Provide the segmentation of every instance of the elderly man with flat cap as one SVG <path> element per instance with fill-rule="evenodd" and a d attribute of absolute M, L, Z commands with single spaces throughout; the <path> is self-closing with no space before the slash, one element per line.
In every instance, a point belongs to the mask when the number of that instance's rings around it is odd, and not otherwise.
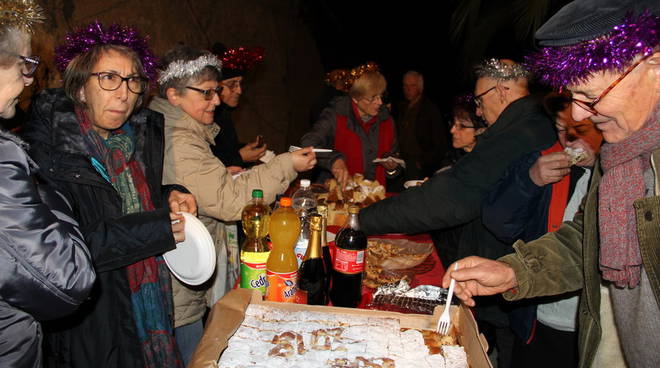
<path fill-rule="evenodd" d="M 601 150 L 600 162 L 595 167 L 591 186 L 583 204 L 583 212 L 576 215 L 573 221 L 564 223 L 559 230 L 528 243 L 518 241 L 514 246 L 516 252 L 494 261 L 476 257 L 468 257 L 457 262 L 458 271 L 448 271 L 443 282 L 447 287 L 451 277 L 457 280 L 456 293 L 469 305 L 474 305 L 473 296 L 501 293 L 509 300 L 564 293 L 581 289 L 578 323 L 580 367 L 591 367 L 599 347 L 603 325 L 600 316 L 601 301 L 599 289 L 602 280 L 608 285 L 615 321 L 626 363 L 631 367 L 660 367 L 660 259 L 660 86 L 660 3 L 656 0 L 579 0 L 568 4 L 539 29 L 536 36 L 543 49 L 528 58 L 528 62 L 544 81 L 557 88 L 566 87 L 573 95 L 573 119 L 590 118 L 602 132 L 605 142 Z"/>

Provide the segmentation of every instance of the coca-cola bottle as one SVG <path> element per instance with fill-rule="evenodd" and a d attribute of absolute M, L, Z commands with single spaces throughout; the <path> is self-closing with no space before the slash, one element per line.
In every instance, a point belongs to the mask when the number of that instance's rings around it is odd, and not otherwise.
<path fill-rule="evenodd" d="M 358 219 L 359 207 L 355 205 L 351 205 L 348 210 L 349 215 L 346 223 L 338 233 L 335 241 L 336 245 L 336 253 L 333 261 L 332 282 L 330 294 L 330 298 L 334 306 L 349 307 L 357 307 L 361 300 L 361 288 L 364 270 L 365 270 L 365 255 L 367 247 L 367 237 L 360 229 Z"/>

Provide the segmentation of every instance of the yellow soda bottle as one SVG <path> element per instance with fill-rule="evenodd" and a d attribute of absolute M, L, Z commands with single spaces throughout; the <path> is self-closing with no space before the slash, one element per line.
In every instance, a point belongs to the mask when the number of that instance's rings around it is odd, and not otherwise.
<path fill-rule="evenodd" d="M 241 218 L 243 228 L 246 238 L 241 248 L 240 258 L 241 262 L 240 268 L 241 274 L 240 288 L 254 289 L 259 290 L 264 296 L 266 291 L 266 264 L 270 251 L 265 239 L 266 235 L 268 234 L 271 211 L 269 206 L 264 203 L 263 198 L 263 191 L 259 189 L 252 190 L 252 199 L 243 209 Z"/>
<path fill-rule="evenodd" d="M 266 264 L 267 287 L 266 296 L 266 301 L 284 302 L 295 303 L 296 299 L 298 279 L 298 264 L 294 250 L 294 246 L 300 233 L 301 223 L 297 213 L 293 210 L 291 198 L 287 197 L 280 198 L 280 207 L 272 213 L 270 220 L 269 232 L 272 243 L 272 248 Z"/>

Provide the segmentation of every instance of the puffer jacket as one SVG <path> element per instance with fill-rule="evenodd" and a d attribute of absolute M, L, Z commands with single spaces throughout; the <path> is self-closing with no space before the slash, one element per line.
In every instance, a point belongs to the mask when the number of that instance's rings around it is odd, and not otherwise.
<path fill-rule="evenodd" d="M 578 329 L 579 367 L 591 367 L 600 341 L 602 332 L 600 314 L 601 295 L 600 290 L 601 280 L 599 269 L 598 192 L 602 171 L 597 163 L 594 170 L 589 191 L 583 204 L 584 210 L 576 214 L 574 221 L 566 222 L 555 232 L 547 234 L 538 240 L 527 243 L 519 240 L 514 246 L 516 252 L 498 259 L 512 266 L 518 281 L 518 288 L 502 295 L 508 300 L 518 300 L 537 296 L 554 295 L 581 289 L 580 302 L 578 312 Z M 639 241 L 643 267 L 647 274 L 656 301 L 660 306 L 660 149 L 652 153 L 652 165 L 655 175 L 655 196 L 638 199 L 634 204 L 637 222 L 637 233 Z M 657 342 L 651 341 L 638 341 L 652 349 Z"/>
<path fill-rule="evenodd" d="M 0 210 L 0 308 L 0 367 L 42 367 L 41 343 L 42 333 L 39 321 L 54 319 L 72 313 L 84 301 L 92 287 L 96 276 L 92 266 L 91 259 L 75 220 L 71 216 L 71 209 L 68 203 L 46 183 L 38 181 L 36 175 L 38 168 L 25 152 L 26 145 L 18 138 L 4 131 L 0 131 Z"/>
<path fill-rule="evenodd" d="M 202 318 L 207 304 L 212 304 L 234 286 L 227 283 L 228 262 L 232 262 L 234 271 L 238 269 L 239 256 L 238 249 L 228 249 L 225 243 L 225 226 L 223 221 L 234 221 L 239 219 L 243 208 L 251 198 L 252 189 L 263 189 L 265 203 L 271 203 L 277 194 L 284 192 L 297 175 L 289 153 L 278 155 L 266 164 L 256 166 L 234 179 L 227 171 L 225 166 L 214 156 L 211 147 L 220 128 L 215 124 L 206 126 L 199 123 L 177 107 L 173 106 L 165 99 L 155 97 L 149 107 L 165 115 L 165 153 L 163 183 L 181 183 L 196 197 L 200 220 L 205 224 L 213 239 L 217 254 L 216 278 L 210 282 L 214 285 L 206 284 L 202 287 L 190 288 L 173 278 L 173 287 L 175 310 L 175 326 L 177 327 L 194 322 Z M 208 292 L 210 286 L 212 291 Z"/>
<path fill-rule="evenodd" d="M 116 190 L 93 166 L 86 149 L 72 100 L 67 97 L 61 88 L 41 92 L 32 103 L 29 120 L 22 133 L 31 146 L 30 153 L 40 167 L 40 173 L 57 186 L 58 190 L 72 203 L 74 216 L 80 223 L 80 227 L 89 248 L 97 275 L 97 281 L 88 300 L 73 315 L 45 324 L 44 362 L 46 367 L 87 368 L 144 367 L 143 353 L 137 334 L 126 267 L 140 260 L 163 253 L 175 248 L 166 198 L 172 188 L 161 186 L 163 154 L 163 116 L 147 109 L 139 109 L 132 114 L 126 123 L 131 125 L 135 138 L 135 158 L 144 164 L 145 176 L 156 210 L 123 215 L 121 198 Z M 176 186 L 177 190 L 186 190 Z"/>

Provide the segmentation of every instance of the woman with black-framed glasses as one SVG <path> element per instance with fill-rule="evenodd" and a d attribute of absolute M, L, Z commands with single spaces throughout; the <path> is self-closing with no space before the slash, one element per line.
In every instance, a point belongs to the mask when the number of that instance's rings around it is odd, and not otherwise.
<path fill-rule="evenodd" d="M 201 286 L 190 287 L 173 278 L 175 317 L 175 336 L 185 363 L 189 360 L 203 333 L 202 318 L 206 312 L 207 302 L 211 305 L 234 286 L 239 270 L 239 248 L 226 241 L 224 221 L 235 221 L 240 219 L 241 211 L 251 198 L 252 189 L 258 188 L 263 190 L 264 200 L 268 203 L 272 202 L 277 194 L 283 193 L 299 172 L 311 169 L 317 161 L 310 148 L 279 155 L 265 164 L 256 166 L 233 179 L 223 162 L 215 157 L 211 147 L 220 128 L 214 121 L 214 111 L 220 103 L 220 62 L 213 54 L 185 46 L 178 46 L 164 55 L 159 80 L 159 94 L 150 104 L 150 108 L 163 114 L 165 118 L 165 155 L 163 183 L 182 183 L 193 193 L 198 201 L 200 217 L 214 240 L 217 257 L 216 279 Z"/>
<path fill-rule="evenodd" d="M 183 186 L 162 186 L 163 140 L 163 116 L 141 106 L 148 87 L 147 80 L 155 77 L 155 59 L 146 42 L 135 29 L 115 25 L 107 27 L 95 22 L 70 34 L 56 50 L 56 60 L 63 74 L 64 88 L 44 90 L 34 101 L 24 135 L 31 145 L 31 153 L 45 176 L 58 187 L 73 205 L 75 218 L 80 222 L 98 276 L 96 286 L 82 307 L 70 317 L 49 322 L 44 337 L 46 367 L 93 367 L 99 365 L 117 367 L 183 367 L 174 335 L 171 282 L 162 254 L 172 249 L 185 238 L 183 212 L 196 213 L 195 199 Z"/>

